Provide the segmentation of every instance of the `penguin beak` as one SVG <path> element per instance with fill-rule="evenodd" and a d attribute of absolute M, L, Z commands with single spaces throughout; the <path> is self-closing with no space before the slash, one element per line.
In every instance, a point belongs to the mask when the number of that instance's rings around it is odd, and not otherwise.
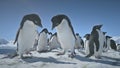
<path fill-rule="evenodd" d="M 99 24 L 99 28 L 100 28 L 104 25 L 101 24 L 100 26 Z"/>

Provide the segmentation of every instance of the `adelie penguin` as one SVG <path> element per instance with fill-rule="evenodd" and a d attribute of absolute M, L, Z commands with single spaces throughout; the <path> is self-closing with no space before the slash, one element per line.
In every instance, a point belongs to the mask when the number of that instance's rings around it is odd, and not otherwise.
<path fill-rule="evenodd" d="M 20 28 L 18 29 L 14 43 L 14 44 L 17 43 L 17 54 L 22 58 L 23 58 L 23 54 L 28 54 L 31 50 L 33 47 L 35 43 L 35 40 L 38 35 L 37 30 L 37 26 L 42 27 L 41 21 L 40 17 L 36 14 L 27 14 L 29 15 L 25 15 L 22 20 L 20 26 Z"/>
<path fill-rule="evenodd" d="M 90 53 L 89 48 L 89 44 L 90 34 L 85 34 L 84 39 L 85 37 L 85 46 L 84 44 L 85 51 L 85 55 L 88 55 Z"/>
<path fill-rule="evenodd" d="M 52 22 L 52 29 L 56 28 L 58 39 L 61 45 L 61 47 L 63 50 L 56 55 L 61 55 L 66 54 L 64 53 L 69 51 L 70 53 L 68 56 L 72 58 L 75 56 L 74 48 L 76 37 L 72 26 L 71 23 L 70 19 L 65 15 L 63 14 L 58 14 L 60 15 L 53 16 L 51 20 Z"/>
<path fill-rule="evenodd" d="M 75 49 L 79 49 L 77 50 L 82 49 L 84 48 L 84 43 L 82 39 L 79 34 L 80 33 L 76 33 L 76 38 L 77 38 L 75 46 Z"/>
<path fill-rule="evenodd" d="M 107 36 L 106 37 L 106 43 L 107 41 L 106 47 L 106 51 L 109 51 L 107 50 L 112 49 L 116 51 L 117 50 L 117 46 L 115 41 L 112 39 L 111 38 L 113 37 Z"/>
<path fill-rule="evenodd" d="M 60 44 L 58 40 L 57 33 L 55 32 L 50 38 L 49 42 L 49 46 L 50 50 L 56 49 L 60 49 L 61 48 Z"/>
<path fill-rule="evenodd" d="M 93 27 L 92 31 L 90 35 L 89 46 L 89 51 L 90 51 L 88 55 L 85 57 L 91 57 L 93 55 L 97 58 L 101 58 L 101 55 L 103 50 L 104 40 L 104 36 L 102 31 L 101 30 L 102 25 L 97 25 L 93 26 Z"/>
<path fill-rule="evenodd" d="M 48 32 L 47 28 L 44 28 L 39 34 L 38 42 L 37 51 L 40 52 L 47 52 L 49 48 L 48 47 L 48 35 L 46 35 L 50 33 Z"/>
<path fill-rule="evenodd" d="M 106 45 L 102 48 L 104 48 L 104 52 L 108 51 L 110 48 L 110 41 L 112 37 L 108 36 L 106 36 Z"/>

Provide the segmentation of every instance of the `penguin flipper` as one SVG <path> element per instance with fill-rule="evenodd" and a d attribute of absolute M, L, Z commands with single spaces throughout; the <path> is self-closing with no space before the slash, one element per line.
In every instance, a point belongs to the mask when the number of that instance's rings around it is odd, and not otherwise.
<path fill-rule="evenodd" d="M 15 44 L 17 42 L 20 30 L 20 27 L 17 32 L 16 37 L 14 43 Z"/>

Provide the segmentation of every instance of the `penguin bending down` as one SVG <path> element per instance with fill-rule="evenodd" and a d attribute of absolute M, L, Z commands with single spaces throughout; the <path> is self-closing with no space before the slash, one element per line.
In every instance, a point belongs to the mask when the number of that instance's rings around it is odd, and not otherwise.
<path fill-rule="evenodd" d="M 89 44 L 89 51 L 90 51 L 88 55 L 85 57 L 92 57 L 90 56 L 95 55 L 96 58 L 100 58 L 102 53 L 104 42 L 104 37 L 103 32 L 99 29 L 103 26 L 101 25 L 97 25 L 93 27 L 90 37 Z"/>
<path fill-rule="evenodd" d="M 17 52 L 20 57 L 23 58 L 23 54 L 29 53 L 33 47 L 34 46 L 36 37 L 38 36 L 37 31 L 37 26 L 38 26 L 42 27 L 41 20 L 37 14 L 29 14 L 24 16 L 20 25 L 20 29 L 19 27 L 14 43 L 14 44 L 17 43 Z"/>
<path fill-rule="evenodd" d="M 47 29 L 45 27 L 39 34 L 38 42 L 37 51 L 40 52 L 47 52 L 49 48 L 48 47 L 48 38 L 47 34 L 49 33 Z"/>
<path fill-rule="evenodd" d="M 82 39 L 77 32 L 76 35 L 77 40 L 75 42 L 75 49 L 78 49 L 78 51 L 81 47 L 81 49 L 84 48 L 84 43 Z"/>
<path fill-rule="evenodd" d="M 50 37 L 49 44 L 50 50 L 57 49 L 57 48 L 61 48 L 60 44 L 58 40 L 57 33 L 55 33 Z"/>
<path fill-rule="evenodd" d="M 65 54 L 66 50 L 67 51 L 71 52 L 71 54 L 69 54 L 69 57 L 73 58 L 75 55 L 74 47 L 76 38 L 73 28 L 69 19 L 66 15 L 60 14 L 61 15 L 57 15 L 53 17 L 52 16 L 51 22 L 52 20 L 52 29 L 56 28 L 57 32 L 58 39 L 61 45 L 61 47 L 63 50 L 58 54 L 56 55 L 61 55 Z"/>
<path fill-rule="evenodd" d="M 84 36 L 85 40 L 85 45 L 84 46 L 85 50 L 85 54 L 88 55 L 90 53 L 89 50 L 89 44 L 90 34 L 87 34 Z"/>

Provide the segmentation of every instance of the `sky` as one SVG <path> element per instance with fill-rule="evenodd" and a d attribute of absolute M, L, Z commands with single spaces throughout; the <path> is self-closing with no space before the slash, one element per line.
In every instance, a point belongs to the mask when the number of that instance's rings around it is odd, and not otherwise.
<path fill-rule="evenodd" d="M 68 16 L 70 20 L 73 27 L 75 33 L 79 33 L 82 38 L 85 34 L 92 32 L 91 31 L 93 26 L 99 24 L 103 24 L 102 31 L 107 32 L 107 35 L 114 36 L 120 36 L 120 29 L 119 31 L 120 23 L 120 0 L 0 0 L 0 38 L 3 38 L 9 40 L 14 40 L 16 35 L 16 33 L 18 29 L 20 26 L 20 24 L 24 15 L 31 14 L 33 13 L 38 14 L 41 19 L 43 27 L 42 29 L 40 28 L 38 28 L 39 33 L 43 28 L 47 28 L 50 31 L 54 33 L 57 30 L 51 30 L 52 25 L 51 20 L 52 17 L 58 14 L 64 14 Z"/>

